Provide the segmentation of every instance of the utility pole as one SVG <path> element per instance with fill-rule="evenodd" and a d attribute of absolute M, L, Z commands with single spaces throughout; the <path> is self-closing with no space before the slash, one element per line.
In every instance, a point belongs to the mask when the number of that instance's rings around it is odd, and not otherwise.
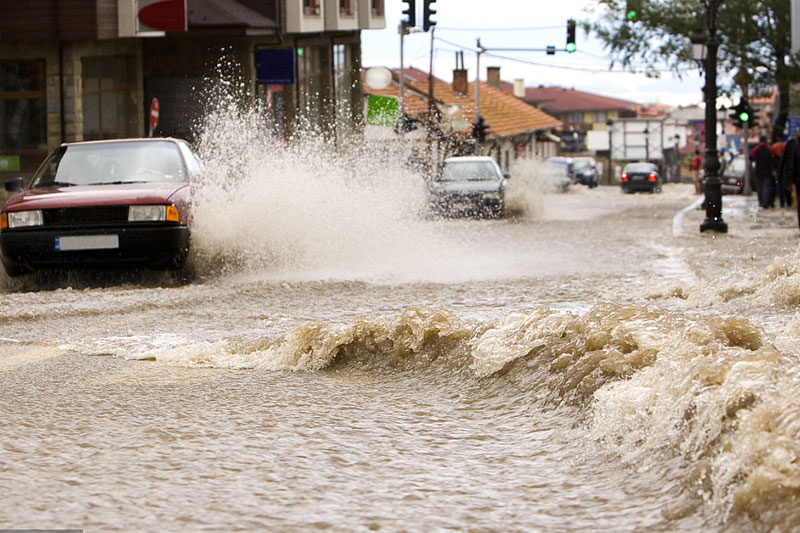
<path fill-rule="evenodd" d="M 480 39 L 477 39 L 476 69 L 475 94 L 475 118 L 476 122 L 480 112 L 480 84 L 479 86 L 480 78 L 480 59 L 481 55 L 485 50 L 481 45 Z"/>
<path fill-rule="evenodd" d="M 405 113 L 404 100 L 404 37 L 408 32 L 408 26 L 405 20 L 401 21 L 398 29 L 400 36 L 400 57 L 399 80 L 399 111 L 401 115 Z"/>

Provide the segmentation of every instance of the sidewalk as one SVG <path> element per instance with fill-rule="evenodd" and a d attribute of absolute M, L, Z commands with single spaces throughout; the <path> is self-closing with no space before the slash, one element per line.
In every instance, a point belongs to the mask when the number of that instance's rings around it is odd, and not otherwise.
<path fill-rule="evenodd" d="M 777 207 L 769 209 L 761 209 L 758 205 L 758 200 L 755 194 L 749 196 L 730 194 L 723 195 L 722 218 L 728 225 L 728 232 L 738 234 L 761 230 L 775 230 L 787 237 L 800 237 L 797 210 L 795 206 L 785 208 Z M 705 217 L 705 211 L 702 207 L 703 198 L 702 194 L 676 215 L 673 221 L 673 234 L 696 233 Z"/>

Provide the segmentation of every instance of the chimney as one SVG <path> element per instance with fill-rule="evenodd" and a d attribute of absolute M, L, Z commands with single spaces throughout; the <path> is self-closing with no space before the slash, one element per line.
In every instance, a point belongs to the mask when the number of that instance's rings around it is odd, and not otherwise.
<path fill-rule="evenodd" d="M 524 84 L 524 79 L 518 78 L 514 80 L 513 96 L 523 99 L 526 95 L 526 92 Z"/>
<path fill-rule="evenodd" d="M 500 71 L 500 67 L 495 66 L 491 67 L 487 67 L 487 83 L 492 87 L 499 90 L 501 88 Z"/>
<path fill-rule="evenodd" d="M 462 68 L 463 69 L 454 69 L 453 74 L 453 91 L 466 95 L 468 93 L 468 89 L 467 70 Z"/>

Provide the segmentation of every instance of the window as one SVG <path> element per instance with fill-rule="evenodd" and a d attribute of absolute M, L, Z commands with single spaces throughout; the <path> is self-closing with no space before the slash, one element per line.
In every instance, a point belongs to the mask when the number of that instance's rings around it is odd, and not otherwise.
<path fill-rule="evenodd" d="M 371 0 L 371 11 L 373 16 L 384 16 L 384 11 L 383 0 Z"/>
<path fill-rule="evenodd" d="M 309 126 L 316 125 L 321 115 L 321 96 L 323 75 L 320 58 L 324 50 L 313 46 L 297 47 L 298 114 L 306 120 Z"/>
<path fill-rule="evenodd" d="M 303 11 L 305 15 L 319 15 L 320 11 L 319 6 L 319 0 L 303 0 Z"/>
<path fill-rule="evenodd" d="M 352 0 L 339 0 L 340 8 L 340 15 L 345 16 L 349 16 L 353 15 L 352 7 L 351 4 Z"/>
<path fill-rule="evenodd" d="M 354 83 L 352 65 L 352 51 L 349 46 L 342 44 L 335 44 L 333 48 L 334 82 L 336 113 L 336 122 L 339 127 L 349 127 L 352 111 L 352 105 L 353 87 Z"/>
<path fill-rule="evenodd" d="M 608 115 L 606 111 L 595 111 L 594 116 L 594 122 L 600 122 L 604 123 L 607 121 Z"/>
<path fill-rule="evenodd" d="M 45 61 L 27 61 L 25 62 L 0 62 L 0 152 L 19 152 L 27 150 L 39 150 L 46 149 L 46 104 L 45 81 Z"/>
<path fill-rule="evenodd" d="M 583 122 L 583 113 L 581 112 L 570 112 L 569 117 L 569 122 L 572 124 L 579 124 Z"/>
<path fill-rule="evenodd" d="M 88 140 L 127 137 L 134 135 L 136 124 L 136 111 L 132 91 L 135 85 L 134 63 L 132 56 L 105 56 L 101 57 L 87 57 L 82 60 L 83 75 L 82 80 L 83 126 L 83 139 Z"/>

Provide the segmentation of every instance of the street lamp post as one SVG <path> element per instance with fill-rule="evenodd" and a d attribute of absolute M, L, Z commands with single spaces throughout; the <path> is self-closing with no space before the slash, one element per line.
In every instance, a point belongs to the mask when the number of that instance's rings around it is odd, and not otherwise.
<path fill-rule="evenodd" d="M 717 13 L 721 0 L 705 0 L 708 33 L 705 42 L 705 85 L 704 89 L 705 97 L 705 130 L 706 135 L 705 172 L 706 176 L 704 191 L 705 197 L 704 202 L 706 217 L 700 226 L 700 232 L 711 231 L 722 233 L 727 233 L 727 224 L 722 218 L 722 206 L 721 183 L 719 174 L 720 164 L 717 151 L 716 113 L 717 85 L 717 54 L 719 43 L 717 36 Z M 697 57 L 703 48 L 701 42 L 693 36 L 692 41 L 694 59 L 703 59 Z"/>

